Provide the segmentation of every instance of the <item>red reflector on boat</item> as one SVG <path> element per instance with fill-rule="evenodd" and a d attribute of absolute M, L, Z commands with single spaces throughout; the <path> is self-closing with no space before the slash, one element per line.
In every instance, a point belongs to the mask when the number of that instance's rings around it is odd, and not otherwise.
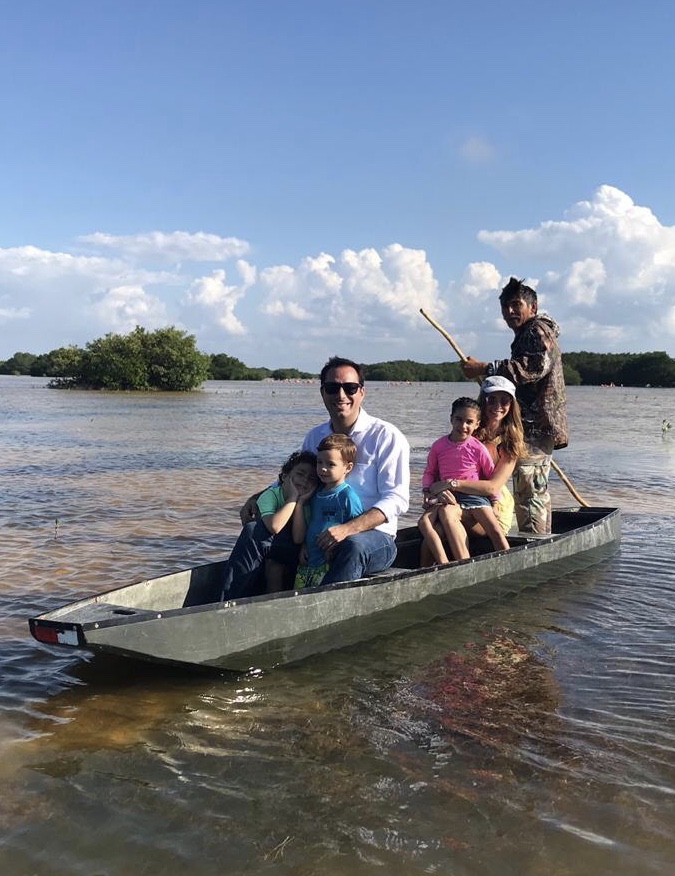
<path fill-rule="evenodd" d="M 36 639 L 41 642 L 49 644 L 58 644 L 59 642 L 57 629 L 52 627 L 47 627 L 35 624 L 33 632 Z"/>
<path fill-rule="evenodd" d="M 43 625 L 37 623 L 32 626 L 32 633 L 37 640 L 43 643 L 48 644 L 78 646 L 79 644 L 77 629 L 62 628 Z"/>

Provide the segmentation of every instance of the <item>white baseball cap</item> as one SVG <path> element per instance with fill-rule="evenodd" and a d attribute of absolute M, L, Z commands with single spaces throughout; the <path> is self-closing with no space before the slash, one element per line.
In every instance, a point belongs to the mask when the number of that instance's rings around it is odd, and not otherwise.
<path fill-rule="evenodd" d="M 506 392 L 514 398 L 516 397 L 516 387 L 510 380 L 502 376 L 497 375 L 486 378 L 481 385 L 481 391 L 486 395 L 498 391 Z"/>

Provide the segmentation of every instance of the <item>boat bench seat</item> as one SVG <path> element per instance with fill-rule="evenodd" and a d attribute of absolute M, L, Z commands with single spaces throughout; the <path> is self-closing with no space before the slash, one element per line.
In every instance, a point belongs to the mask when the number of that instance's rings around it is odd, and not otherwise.
<path fill-rule="evenodd" d="M 84 606 L 81 606 L 72 612 L 71 616 L 63 615 L 57 619 L 64 622 L 91 623 L 114 619 L 124 616 L 128 617 L 151 616 L 155 616 L 158 612 L 140 608 L 132 608 L 125 606 L 105 602 L 97 601 Z"/>

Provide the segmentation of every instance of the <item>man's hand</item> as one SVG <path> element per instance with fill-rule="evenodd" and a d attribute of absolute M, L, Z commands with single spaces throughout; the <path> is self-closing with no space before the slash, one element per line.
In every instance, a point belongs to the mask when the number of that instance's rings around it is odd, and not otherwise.
<path fill-rule="evenodd" d="M 351 534 L 348 524 L 339 524 L 321 532 L 316 541 L 318 547 L 322 549 L 326 555 L 329 560 L 333 552 L 340 543 Z"/>
<path fill-rule="evenodd" d="M 467 359 L 462 362 L 462 370 L 466 379 L 475 379 L 482 378 L 487 371 L 488 363 L 479 361 L 471 357 L 467 357 Z"/>
<path fill-rule="evenodd" d="M 258 493 L 248 498 L 240 510 L 240 518 L 243 525 L 257 519 L 259 515 L 258 512 L 257 499 L 260 494 Z"/>

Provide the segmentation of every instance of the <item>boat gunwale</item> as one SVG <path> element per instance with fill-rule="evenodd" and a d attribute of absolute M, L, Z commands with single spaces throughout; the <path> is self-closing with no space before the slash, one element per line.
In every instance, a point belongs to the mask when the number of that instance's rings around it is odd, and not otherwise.
<path fill-rule="evenodd" d="M 216 565 L 224 561 L 218 560 L 147 579 L 142 579 L 120 588 L 115 588 L 65 605 L 30 619 L 29 624 L 32 635 L 36 625 L 47 628 L 77 631 L 80 639 L 86 631 L 216 611 L 223 611 L 236 606 L 259 605 L 280 599 L 296 599 L 325 592 L 346 591 L 359 588 L 381 586 L 408 578 L 420 578 L 463 567 L 503 554 L 508 556 L 567 539 L 607 523 L 620 515 L 620 508 L 607 506 L 580 508 L 559 508 L 554 511 L 573 514 L 591 514 L 599 515 L 579 526 L 559 533 L 539 534 L 516 532 L 510 534 L 510 538 L 524 540 L 505 551 L 491 551 L 461 560 L 453 560 L 448 563 L 421 568 L 391 568 L 364 578 L 330 585 L 193 605 L 161 610 L 142 608 L 130 608 L 105 599 L 129 587 L 156 582 L 163 579 Z M 49 616 L 68 608 L 75 609 L 94 604 L 108 606 L 112 611 L 119 610 L 119 616 L 81 621 L 64 619 L 60 620 Z M 513 569 L 505 568 L 503 574 L 494 575 L 494 581 L 513 573 Z M 415 530 L 413 525 L 399 531 Z M 556 563 L 555 558 L 546 564 Z M 92 647 L 83 642 L 84 647 Z"/>

